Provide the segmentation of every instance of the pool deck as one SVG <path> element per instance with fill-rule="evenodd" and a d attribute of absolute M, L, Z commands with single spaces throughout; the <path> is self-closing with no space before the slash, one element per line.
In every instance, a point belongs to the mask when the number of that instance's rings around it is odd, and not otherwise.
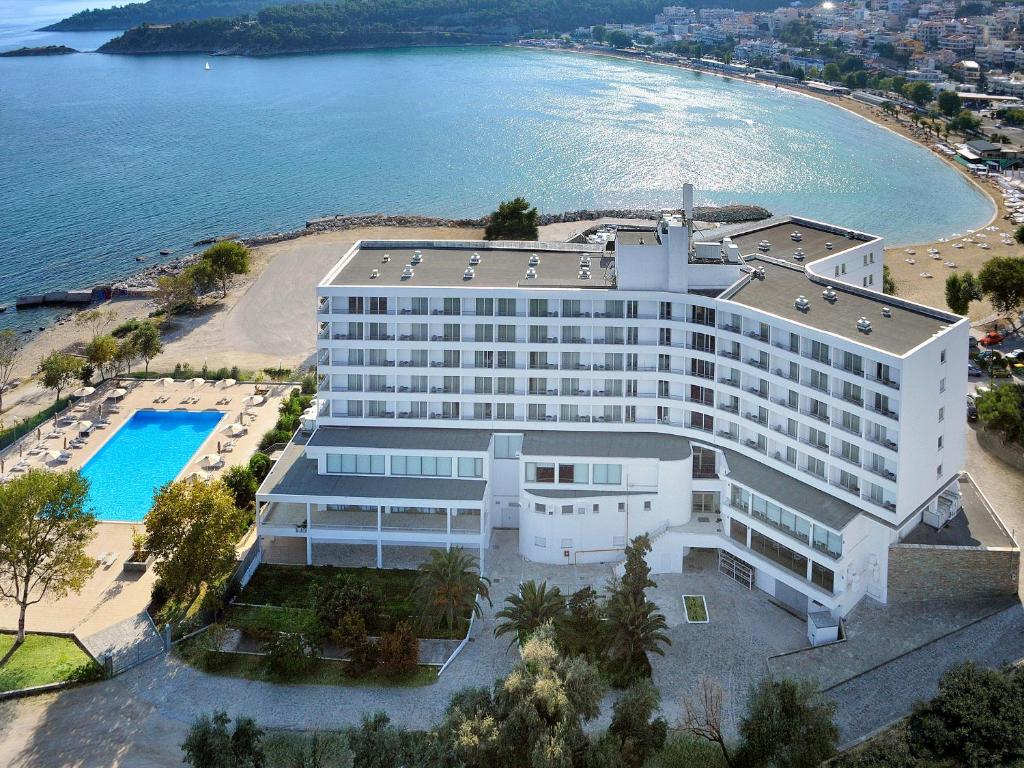
<path fill-rule="evenodd" d="M 71 458 L 63 465 L 47 461 L 45 452 L 30 456 L 28 452 L 41 443 L 49 450 L 62 450 L 65 435 L 47 439 L 54 423 L 41 428 L 40 437 L 29 435 L 22 441 L 22 458 L 30 467 L 52 469 L 81 468 L 136 411 L 141 409 L 202 411 L 217 410 L 225 412 L 225 416 L 184 467 L 179 478 L 201 469 L 216 478 L 229 466 L 247 463 L 262 435 L 276 423 L 280 401 L 296 385 L 269 385 L 270 393 L 263 405 L 247 408 L 242 400 L 255 392 L 255 384 L 245 382 L 224 389 L 209 382 L 194 386 L 182 381 L 161 387 L 155 382 L 123 379 L 128 392 L 117 400 L 116 412 L 112 412 L 107 396 L 118 382 L 100 386 L 94 394 L 79 401 L 74 418 L 98 421 L 101 408 L 110 423 L 104 429 L 94 429 L 81 448 L 69 449 Z M 133 529 L 142 529 L 142 523 L 100 522 L 88 551 L 98 561 L 111 553 L 116 559 L 109 565 L 100 564 L 81 592 L 59 600 L 46 599 L 28 609 L 27 622 L 30 630 L 72 632 L 84 639 L 138 614 L 146 608 L 155 576 L 151 569 L 143 574 L 125 574 L 122 565 L 130 554 Z M 223 466 L 213 470 L 200 467 L 198 458 L 216 452 L 234 439 L 233 451 L 221 453 Z M 0 628 L 16 628 L 18 610 L 8 602 L 0 605 Z M 224 431 L 245 410 L 253 415 L 244 417 L 247 433 L 231 439 Z M 7 471 L 20 459 L 16 447 L 4 457 Z M 187 397 L 199 397 L 198 403 L 182 404 Z M 167 396 L 167 402 L 155 403 L 154 399 Z M 230 398 L 230 403 L 217 405 L 222 398 Z"/>

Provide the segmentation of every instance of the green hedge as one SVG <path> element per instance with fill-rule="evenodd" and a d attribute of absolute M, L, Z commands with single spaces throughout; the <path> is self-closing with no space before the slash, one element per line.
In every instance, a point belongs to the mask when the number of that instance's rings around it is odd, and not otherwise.
<path fill-rule="evenodd" d="M 54 404 L 39 412 L 25 421 L 11 428 L 0 432 L 0 449 L 5 448 L 35 429 L 58 413 L 64 410 L 70 402 L 70 398 L 62 398 Z"/>

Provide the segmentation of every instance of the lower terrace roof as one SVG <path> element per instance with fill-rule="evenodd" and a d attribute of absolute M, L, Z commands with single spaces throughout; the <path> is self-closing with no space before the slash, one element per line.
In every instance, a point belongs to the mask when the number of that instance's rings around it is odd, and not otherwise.
<path fill-rule="evenodd" d="M 525 432 L 524 440 L 521 452 L 523 456 L 570 456 L 604 458 L 654 458 L 665 461 L 686 460 L 691 454 L 689 440 L 683 437 L 653 433 L 636 432 L 544 431 Z"/>
<path fill-rule="evenodd" d="M 287 446 L 260 488 L 259 496 L 310 496 L 314 497 L 408 499 L 431 501 L 483 501 L 486 481 L 445 478 L 425 478 L 384 476 L 322 475 L 318 473 L 317 460 L 304 457 L 305 445 L 294 440 Z"/>
<path fill-rule="evenodd" d="M 867 513 L 854 505 L 802 482 L 788 474 L 771 468 L 755 460 L 730 449 L 721 448 L 729 467 L 728 477 L 782 505 L 836 531 L 840 531 L 859 515 Z"/>
<path fill-rule="evenodd" d="M 307 443 L 312 447 L 429 450 L 485 452 L 489 449 L 491 430 L 464 428 L 343 427 L 339 426 L 324 426 L 317 429 Z"/>
<path fill-rule="evenodd" d="M 529 495 L 541 498 L 561 499 L 580 498 L 615 497 L 639 495 L 653 495 L 658 494 L 656 490 L 643 491 L 627 490 L 603 491 L 599 490 L 544 489 L 526 488 L 523 492 Z"/>

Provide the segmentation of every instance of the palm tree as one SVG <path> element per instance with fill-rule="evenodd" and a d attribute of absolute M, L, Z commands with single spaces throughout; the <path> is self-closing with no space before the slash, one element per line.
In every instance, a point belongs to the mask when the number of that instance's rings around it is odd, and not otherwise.
<path fill-rule="evenodd" d="M 608 603 L 607 614 L 611 629 L 610 655 L 618 681 L 627 684 L 641 678 L 650 677 L 652 669 L 647 654 L 652 652 L 664 656 L 662 645 L 671 645 L 671 640 L 665 633 L 668 629 L 666 619 L 658 610 L 656 605 L 641 594 L 618 592 Z"/>
<path fill-rule="evenodd" d="M 510 633 L 514 634 L 509 647 L 518 639 L 523 640 L 541 625 L 562 616 L 565 610 L 565 600 L 557 585 L 549 589 L 546 581 L 539 584 L 530 579 L 520 585 L 518 594 L 509 595 L 506 599 L 506 605 L 496 615 L 499 621 L 494 631 L 495 638 Z"/>
<path fill-rule="evenodd" d="M 461 547 L 453 547 L 447 551 L 436 549 L 431 551 L 430 559 L 419 565 L 419 574 L 413 587 L 412 598 L 419 607 L 419 618 L 424 628 L 434 629 L 440 626 L 452 631 L 459 630 L 469 612 L 478 617 L 482 615 L 478 597 L 491 604 L 489 593 L 490 580 L 479 573 L 477 558 L 467 553 Z"/>

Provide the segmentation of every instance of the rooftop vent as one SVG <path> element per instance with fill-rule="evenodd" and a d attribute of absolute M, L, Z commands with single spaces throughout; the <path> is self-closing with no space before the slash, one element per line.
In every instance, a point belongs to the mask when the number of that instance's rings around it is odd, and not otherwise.
<path fill-rule="evenodd" d="M 766 240 L 761 240 L 758 245 L 759 250 L 763 252 L 769 251 L 771 247 L 771 243 Z"/>
<path fill-rule="evenodd" d="M 825 246 L 828 250 L 832 250 L 834 246 L 832 242 L 828 240 L 825 244 Z"/>
<path fill-rule="evenodd" d="M 753 277 L 756 279 L 763 280 L 766 278 L 766 274 L 764 268 L 759 266 L 754 268 L 753 273 Z"/>
<path fill-rule="evenodd" d="M 469 264 L 472 266 L 480 264 L 481 258 L 479 253 L 473 253 L 469 260 Z"/>
<path fill-rule="evenodd" d="M 860 317 L 857 322 L 857 328 L 859 331 L 867 333 L 871 331 L 871 322 L 865 317 Z"/>
<path fill-rule="evenodd" d="M 800 295 L 795 300 L 794 304 L 797 309 L 801 311 L 808 311 L 810 307 L 810 303 L 808 299 L 804 295 Z"/>
<path fill-rule="evenodd" d="M 526 272 L 526 278 L 531 279 L 536 278 L 537 274 L 536 270 L 533 266 L 529 266 Z"/>
<path fill-rule="evenodd" d="M 827 301 L 833 303 L 838 300 L 838 295 L 831 286 L 827 286 L 825 290 L 822 293 L 822 297 Z"/>
<path fill-rule="evenodd" d="M 379 270 L 375 268 L 371 271 L 370 275 L 370 279 L 375 279 L 380 276 L 378 275 L 380 274 Z"/>
<path fill-rule="evenodd" d="M 805 256 L 805 251 L 801 248 L 797 248 L 793 254 L 793 259 L 800 261 L 804 260 Z"/>
<path fill-rule="evenodd" d="M 382 261 L 384 263 L 389 263 L 391 259 L 391 258 L 390 254 L 385 253 L 383 256 Z"/>
<path fill-rule="evenodd" d="M 415 265 L 420 263 L 423 258 L 421 250 L 416 250 L 413 254 L 411 259 L 411 263 Z"/>
<path fill-rule="evenodd" d="M 539 257 L 535 254 L 531 254 L 528 264 L 530 267 L 534 267 L 539 266 Z"/>
<path fill-rule="evenodd" d="M 580 267 L 589 269 L 591 265 L 590 257 L 588 255 L 580 256 Z"/>
<path fill-rule="evenodd" d="M 791 233 L 791 239 L 798 242 L 802 240 L 802 233 L 799 231 L 795 231 Z"/>
<path fill-rule="evenodd" d="M 589 280 L 591 277 L 591 273 L 589 269 L 585 267 L 581 268 L 578 275 L 580 279 L 585 280 Z"/>
<path fill-rule="evenodd" d="M 408 264 L 403 268 L 402 275 L 402 279 L 408 279 L 414 277 L 414 272 L 412 264 Z"/>
<path fill-rule="evenodd" d="M 892 312 L 891 307 L 885 306 L 881 308 L 881 313 L 883 317 L 890 318 L 892 317 Z"/>
<path fill-rule="evenodd" d="M 475 270 L 470 266 L 465 269 L 463 276 L 465 280 L 472 280 L 475 276 Z"/>

